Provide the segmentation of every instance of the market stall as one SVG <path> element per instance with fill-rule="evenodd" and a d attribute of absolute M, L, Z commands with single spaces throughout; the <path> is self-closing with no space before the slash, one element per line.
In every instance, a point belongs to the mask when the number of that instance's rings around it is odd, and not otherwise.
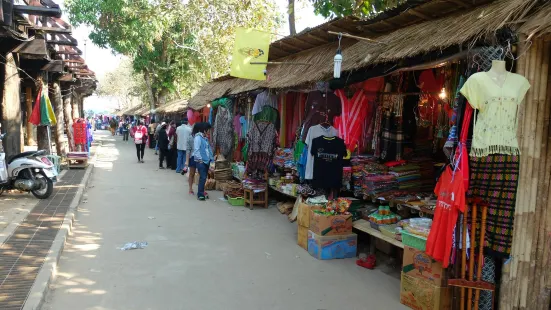
<path fill-rule="evenodd" d="M 260 192 L 278 192 L 296 201 L 291 219 L 298 217 L 298 244 L 318 259 L 355 257 L 358 240 L 354 233 L 365 234 L 403 250 L 401 290 L 400 296 L 402 303 L 415 309 L 448 309 L 453 305 L 458 308 L 493 309 L 498 298 L 505 309 L 518 307 L 544 309 L 548 308 L 550 286 L 543 283 L 521 286 L 547 265 L 536 262 L 548 256 L 541 248 L 548 240 L 548 219 L 535 217 L 536 211 L 547 215 L 549 191 L 547 137 L 550 102 L 547 98 L 550 47 L 547 41 L 532 36 L 530 44 L 522 34 L 535 35 L 550 25 L 541 22 L 551 9 L 548 5 L 530 5 L 518 1 L 502 0 L 478 7 L 448 6 L 445 14 L 438 0 L 407 8 L 423 13 L 414 15 L 421 20 L 412 21 L 412 15 L 398 9 L 370 21 L 339 20 L 339 29 L 353 29 L 357 22 L 369 33 L 379 33 L 375 40 L 342 43 L 343 77 L 331 80 L 335 42 L 285 56 L 277 41 L 272 44 L 280 55 L 278 61 L 312 63 L 307 67 L 268 66 L 269 80 L 263 82 L 224 78 L 204 87 L 199 93 L 199 100 L 211 102 L 216 137 L 213 142 L 220 152 L 236 157 L 231 172 L 243 183 L 233 183 L 235 196 L 249 185 Z M 359 256 L 356 264 L 370 269 L 377 267 L 376 242 L 372 239 L 370 251 Z M 336 27 L 333 21 L 303 34 L 305 38 Z M 234 134 L 233 142 L 220 139 L 221 132 Z M 507 28 L 504 24 L 525 24 L 517 29 Z M 247 130 L 243 131 L 241 117 L 247 121 Z M 210 99 L 223 100 L 223 108 Z M 492 35 L 491 40 L 480 40 L 483 35 Z M 487 12 L 498 12 L 483 20 Z M 300 41 L 295 37 L 284 43 Z"/>

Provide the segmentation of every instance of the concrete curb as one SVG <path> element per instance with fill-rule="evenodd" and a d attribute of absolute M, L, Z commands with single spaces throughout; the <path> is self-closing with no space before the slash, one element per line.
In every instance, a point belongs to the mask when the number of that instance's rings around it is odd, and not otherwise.
<path fill-rule="evenodd" d="M 49 253 L 44 262 L 35 280 L 22 310 L 36 310 L 41 309 L 49 289 L 50 284 L 56 279 L 57 265 L 63 251 L 66 241 L 72 230 L 73 225 L 78 205 L 79 205 L 91 176 L 94 167 L 95 159 L 101 146 L 101 143 L 97 148 L 93 159 L 87 168 L 78 190 L 70 205 L 69 209 L 65 217 L 62 225 L 50 249 Z"/>
<path fill-rule="evenodd" d="M 29 212 L 23 212 L 18 215 L 0 234 L 0 244 L 1 244 L 5 243 L 18 227 L 25 219 L 34 208 L 40 201 L 37 199 L 36 205 L 29 209 Z M 66 170 L 62 171 L 58 177 L 58 181 L 62 179 L 66 172 Z M 28 194 L 31 195 L 33 194 Z"/>

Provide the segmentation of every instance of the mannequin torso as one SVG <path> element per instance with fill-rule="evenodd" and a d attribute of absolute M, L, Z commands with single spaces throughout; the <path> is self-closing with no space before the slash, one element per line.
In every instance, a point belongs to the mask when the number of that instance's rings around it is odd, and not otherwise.
<path fill-rule="evenodd" d="M 487 73 L 488 75 L 498 86 L 503 87 L 506 81 L 508 73 L 505 66 L 506 65 L 505 61 L 497 60 L 493 60 L 492 62 L 492 66 L 488 72 Z"/>

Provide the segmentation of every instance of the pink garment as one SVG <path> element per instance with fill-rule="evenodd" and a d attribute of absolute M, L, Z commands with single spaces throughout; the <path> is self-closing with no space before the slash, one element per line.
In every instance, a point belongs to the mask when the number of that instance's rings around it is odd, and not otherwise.
<path fill-rule="evenodd" d="M 341 116 L 336 118 L 335 124 L 339 131 L 339 135 L 345 142 L 347 149 L 352 153 L 358 144 L 361 133 L 362 123 L 366 116 L 367 112 L 367 103 L 368 105 L 367 97 L 361 89 L 357 91 L 351 99 L 348 99 L 344 91 L 340 89 L 334 92 L 339 98 L 341 100 L 342 110 Z"/>
<path fill-rule="evenodd" d="M 233 119 L 234 132 L 236 133 L 239 139 L 243 138 L 241 137 L 242 133 L 240 119 L 241 115 L 239 114 L 237 114 Z"/>

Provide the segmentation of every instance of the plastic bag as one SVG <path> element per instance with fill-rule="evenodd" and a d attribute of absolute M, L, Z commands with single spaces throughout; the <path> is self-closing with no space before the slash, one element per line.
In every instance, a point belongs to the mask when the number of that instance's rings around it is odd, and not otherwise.
<path fill-rule="evenodd" d="M 143 249 L 148 246 L 148 243 L 146 242 L 141 242 L 135 241 L 137 242 L 130 242 L 125 244 L 121 249 L 123 251 L 138 249 Z"/>

